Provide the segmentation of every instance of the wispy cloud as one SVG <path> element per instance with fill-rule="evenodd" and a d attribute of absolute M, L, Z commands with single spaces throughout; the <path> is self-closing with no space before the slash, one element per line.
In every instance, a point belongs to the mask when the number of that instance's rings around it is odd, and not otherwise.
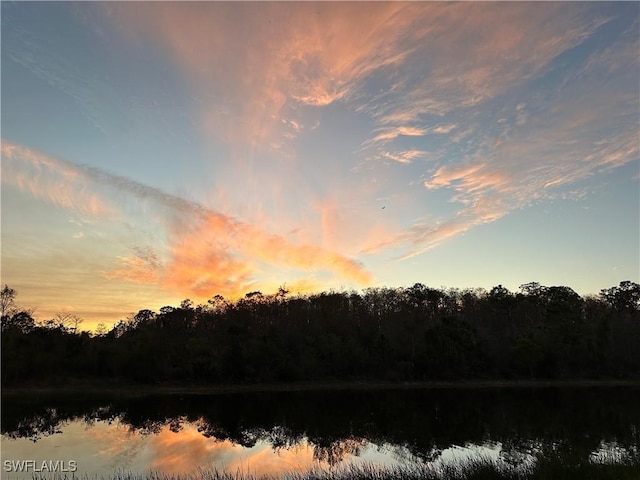
<path fill-rule="evenodd" d="M 80 181 L 85 175 L 77 168 L 69 164 L 57 161 L 50 157 L 42 155 L 27 148 L 3 140 L 1 150 L 3 159 L 2 166 L 2 182 L 17 187 L 23 192 L 27 192 L 37 198 L 61 207 L 72 209 L 82 214 L 100 217 L 108 217 L 115 216 L 116 212 L 112 205 L 101 195 L 93 190 L 84 182 Z"/>
<path fill-rule="evenodd" d="M 425 173 L 423 183 L 429 191 L 441 190 L 451 193 L 450 201 L 460 206 L 454 216 L 427 224 L 419 223 L 382 239 L 367 252 L 403 244 L 408 250 L 405 257 L 419 254 L 478 225 L 494 221 L 515 210 L 544 199 L 564 197 L 562 191 L 576 183 L 639 159 L 637 112 L 640 104 L 637 88 L 638 40 L 636 35 L 626 35 L 615 45 L 591 55 L 582 66 L 555 70 L 554 61 L 594 35 L 610 18 L 605 16 L 583 15 L 585 7 L 571 8 L 559 3 L 544 10 L 531 4 L 515 4 L 503 18 L 495 10 L 500 5 L 463 3 L 433 10 L 434 15 L 425 24 L 425 49 L 415 49 L 400 68 L 403 73 L 387 93 L 364 99 L 359 111 L 368 112 L 380 126 L 364 146 L 380 150 L 368 158 L 402 159 L 403 143 L 396 143 L 404 131 L 422 135 L 439 133 L 449 142 L 442 147 L 441 166 Z M 419 64 L 428 71 L 424 81 L 416 82 L 411 67 Z M 509 113 L 495 108 L 500 104 L 513 106 Z M 607 84 L 602 78 L 613 78 Z"/>
<path fill-rule="evenodd" d="M 382 145 L 403 136 L 412 137 L 417 137 L 434 134 L 448 134 L 456 128 L 456 125 L 452 124 L 446 124 L 442 125 L 438 125 L 427 128 L 412 126 L 384 127 L 378 130 L 383 130 L 372 138 L 363 143 L 364 146 L 378 145 Z"/>
<path fill-rule="evenodd" d="M 3 182 L 15 184 L 38 197 L 63 207 L 84 212 L 86 199 L 92 199 L 94 205 L 103 205 L 101 200 L 95 193 L 86 198 L 81 195 L 59 197 L 48 193 L 53 188 L 87 193 L 96 186 L 111 189 L 120 194 L 146 202 L 157 211 L 168 233 L 168 261 L 163 269 L 158 255 L 151 250 L 135 247 L 133 256 L 123 256 L 117 259 L 121 265 L 106 276 L 147 283 L 161 280 L 163 285 L 185 293 L 193 292 L 198 295 L 220 293 L 237 295 L 255 283 L 256 261 L 287 266 L 306 271 L 325 270 L 350 281 L 368 285 L 372 280 L 372 275 L 359 263 L 344 256 L 314 245 L 292 243 L 282 236 L 268 233 L 258 228 L 196 203 L 97 168 L 79 165 L 35 152 L 31 149 L 3 141 L 2 154 L 9 162 L 3 163 Z M 34 179 L 28 175 L 31 169 L 45 164 L 49 172 Z M 97 215 L 104 211 L 96 207 L 91 212 Z M 6 163 L 12 165 L 8 170 L 4 169 Z"/>
<path fill-rule="evenodd" d="M 453 168 L 445 166 L 438 169 L 431 179 L 424 182 L 425 187 L 429 189 L 435 189 L 454 185 L 455 189 L 465 195 L 460 197 L 454 197 L 454 200 L 458 199 L 464 203 L 468 203 L 469 198 L 483 194 L 489 189 L 505 193 L 509 191 L 509 179 L 503 174 L 498 171 L 490 172 L 486 164 L 477 164 L 473 165 Z"/>
<path fill-rule="evenodd" d="M 203 98 L 201 124 L 204 132 L 225 141 L 235 153 L 226 168 L 230 178 L 237 178 L 249 186 L 266 184 L 264 169 L 259 167 L 251 149 L 286 151 L 295 137 L 303 133 L 302 107 L 324 107 L 337 102 L 368 118 L 373 127 L 361 150 L 367 157 L 408 164 L 424 156 L 425 149 L 416 146 L 432 140 L 460 145 L 462 163 L 442 166 L 436 172 L 424 171 L 426 188 L 452 188 L 468 209 L 486 196 L 510 196 L 519 186 L 518 175 L 529 174 L 521 167 L 505 167 L 501 152 L 466 144 L 487 129 L 480 107 L 544 73 L 554 59 L 586 40 L 610 19 L 605 16 L 595 15 L 582 5 L 515 3 L 507 9 L 492 3 L 404 3 L 388 2 L 363 5 L 355 3 L 265 3 L 259 4 L 193 3 L 135 4 L 117 4 L 109 7 L 131 35 L 152 37 L 166 50 Z M 287 162 L 270 166 L 273 183 L 283 183 L 277 191 L 300 190 L 299 182 L 311 182 L 291 173 L 295 168 Z M 349 274 L 349 266 L 322 253 L 322 262 L 336 265 L 337 269 Z M 516 122 L 508 122 L 511 129 L 530 121 L 523 105 Z M 500 215 L 468 211 L 472 225 L 477 217 L 487 221 Z M 289 254 L 290 262 L 305 265 L 308 253 Z M 278 248 L 280 241 L 261 237 L 260 247 Z M 453 150 L 439 147 L 438 158 L 450 158 Z M 536 198 L 542 194 L 532 187 L 527 190 Z M 504 200 L 501 205 L 523 203 Z M 352 158 L 355 167 L 362 159 Z M 550 182 L 560 178 L 550 174 Z M 502 141 L 515 145 L 506 137 Z M 263 203 L 274 199 L 260 198 Z"/>
<path fill-rule="evenodd" d="M 421 22 L 411 38 L 398 38 L 393 47 L 408 50 L 405 60 L 395 71 L 382 72 L 394 86 L 378 95 L 359 97 L 359 111 L 368 112 L 384 131 L 373 136 L 366 144 L 373 145 L 398 138 L 403 130 L 444 135 L 452 132 L 457 126 L 451 123 L 438 124 L 427 129 L 426 125 L 453 112 L 475 108 L 538 75 L 560 54 L 581 43 L 606 22 L 607 18 L 583 16 L 584 9 L 555 4 L 544 8 L 528 3 L 512 4 L 508 10 L 501 9 L 498 3 L 466 3 L 453 4 L 427 4 L 417 15 Z"/>
<path fill-rule="evenodd" d="M 509 3 L 509 8 L 493 2 L 174 2 L 153 3 L 105 2 L 95 7 L 119 36 L 117 45 L 154 46 L 153 65 L 174 66 L 170 93 L 190 98 L 188 116 L 200 134 L 201 176 L 210 198 L 198 202 L 98 169 L 58 160 L 6 142 L 3 146 L 3 181 L 48 202 L 99 219 L 122 221 L 134 209 L 149 211 L 160 226 L 163 247 L 153 244 L 155 259 L 146 251 L 133 249 L 119 256 L 106 276 L 154 284 L 177 291 L 230 294 L 254 287 L 268 268 L 298 270 L 314 285 L 317 271 L 364 285 L 373 280 L 369 271 L 343 253 L 395 247 L 408 257 L 539 200 L 584 196 L 587 180 L 638 160 L 638 29 L 614 33 L 615 9 L 592 3 Z M 11 58 L 78 101 L 86 113 L 104 126 L 114 87 L 89 88 L 93 78 L 74 64 L 42 59 L 44 50 L 30 38 L 10 51 Z M 154 87 L 141 68 L 137 85 Z M 117 107 L 128 102 L 124 93 Z M 603 39 L 606 47 L 594 47 Z"/>
<path fill-rule="evenodd" d="M 410 163 L 419 158 L 423 158 L 429 154 L 426 151 L 413 149 L 414 150 L 408 150 L 395 152 L 391 152 L 383 151 L 382 154 L 383 157 L 400 163 Z"/>
<path fill-rule="evenodd" d="M 395 139 L 400 136 L 422 136 L 428 133 L 427 129 L 415 127 L 405 126 L 401 126 L 386 131 L 377 135 L 372 139 L 370 141 L 371 143 L 384 142 Z"/>
<path fill-rule="evenodd" d="M 456 127 L 456 125 L 451 124 L 448 124 L 444 125 L 439 125 L 428 130 L 428 133 L 441 134 L 447 134 L 454 130 Z"/>
<path fill-rule="evenodd" d="M 381 69 L 392 69 L 404 62 L 417 43 L 408 32 L 409 27 L 422 21 L 428 8 L 423 5 L 388 2 L 363 5 L 348 3 L 286 3 L 270 2 L 251 4 L 208 3 L 125 4 L 108 6 L 131 35 L 151 37 L 164 47 L 183 70 L 202 98 L 201 124 L 204 132 L 227 142 L 231 147 L 246 151 L 247 145 L 263 148 L 282 148 L 283 141 L 302 131 L 291 126 L 298 123 L 299 107 L 310 106 L 321 107 L 360 96 L 362 84 L 368 77 Z M 240 157 L 237 162 L 248 160 Z"/>
<path fill-rule="evenodd" d="M 113 270 L 106 273 L 105 277 L 109 279 L 121 279 L 134 282 L 152 284 L 158 282 L 162 267 L 158 256 L 151 247 L 146 247 L 134 246 L 132 249 L 132 255 L 124 256 L 118 256 L 117 259 L 120 266 Z"/>
<path fill-rule="evenodd" d="M 455 216 L 447 220 L 426 225 L 420 224 L 383 240 L 369 251 L 400 244 L 410 245 L 405 258 L 419 254 L 450 238 L 463 233 L 478 225 L 495 221 L 513 211 L 545 199 L 584 199 L 585 189 L 564 190 L 597 174 L 602 174 L 640 159 L 640 145 L 638 141 L 638 122 L 633 120 L 633 106 L 627 108 L 625 121 L 619 122 L 620 131 L 611 132 L 606 123 L 613 117 L 614 111 L 620 113 L 625 111 L 608 99 L 602 104 L 600 99 L 590 101 L 578 95 L 573 100 L 556 106 L 555 111 L 532 116 L 526 129 L 516 122 L 511 126 L 508 141 L 496 142 L 490 151 L 480 151 L 463 164 L 441 166 L 423 184 L 429 190 L 445 189 L 452 192 L 451 201 L 461 205 Z M 609 115 L 599 116 L 608 111 Z"/>

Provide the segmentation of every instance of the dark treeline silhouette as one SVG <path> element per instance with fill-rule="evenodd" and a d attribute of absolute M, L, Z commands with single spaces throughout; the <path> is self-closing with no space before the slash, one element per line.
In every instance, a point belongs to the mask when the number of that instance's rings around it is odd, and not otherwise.
<path fill-rule="evenodd" d="M 517 294 L 501 286 L 486 290 L 433 289 L 419 283 L 407 288 L 371 288 L 361 292 L 328 292 L 309 295 L 289 296 L 285 288 L 270 296 L 255 291 L 232 303 L 217 295 L 201 306 L 185 300 L 177 307 L 162 307 L 158 313 L 147 309 L 117 323 L 109 332 L 103 329 L 95 334 L 78 331 L 79 318 L 64 317 L 37 323 L 29 312 L 17 309 L 13 302 L 16 292 L 6 286 L 2 291 L 2 386 L 26 384 L 55 384 L 64 380 L 109 380 L 128 383 L 171 383 L 202 384 L 313 381 L 411 381 L 476 379 L 537 379 L 638 378 L 640 374 L 640 284 L 625 281 L 594 296 L 582 297 L 567 286 L 546 287 L 536 283 L 523 284 Z"/>

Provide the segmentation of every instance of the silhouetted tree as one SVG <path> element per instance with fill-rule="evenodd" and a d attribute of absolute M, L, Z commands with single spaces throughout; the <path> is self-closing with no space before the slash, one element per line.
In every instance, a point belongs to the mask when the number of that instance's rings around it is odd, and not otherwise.
<path fill-rule="evenodd" d="M 11 288 L 5 284 L 0 293 L 0 313 L 2 317 L 11 313 L 14 307 L 14 303 L 17 293 L 15 289 Z"/>
<path fill-rule="evenodd" d="M 620 311 L 637 311 L 640 307 L 640 284 L 629 281 L 622 281 L 619 286 L 601 290 L 601 297 L 610 305 L 614 308 Z"/>
<path fill-rule="evenodd" d="M 127 380 L 133 382 L 185 382 L 192 383 L 339 380 L 412 380 L 482 378 L 537 378 L 640 377 L 640 356 L 636 353 L 640 340 L 640 307 L 636 301 L 638 285 L 630 281 L 602 291 L 600 295 L 583 298 L 569 287 L 547 287 L 534 282 L 522 285 L 516 295 L 500 285 L 487 292 L 481 289 L 433 289 L 419 283 L 407 288 L 369 288 L 362 293 L 333 291 L 291 297 L 284 287 L 269 296 L 255 291 L 233 303 L 217 295 L 202 306 L 187 300 L 182 301 L 178 307 L 164 306 L 157 312 L 146 309 L 115 324 L 111 330 L 102 329 L 92 336 L 78 331 L 79 318 L 67 314 L 42 322 L 35 322 L 28 311 L 19 311 L 14 304 L 15 292 L 5 286 L 5 314 L 2 319 L 3 385 L 25 382 L 53 382 L 70 377 Z"/>

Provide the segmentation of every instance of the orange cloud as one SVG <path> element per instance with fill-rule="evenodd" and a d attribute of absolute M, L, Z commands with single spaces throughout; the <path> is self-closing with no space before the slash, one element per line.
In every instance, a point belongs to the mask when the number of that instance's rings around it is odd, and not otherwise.
<path fill-rule="evenodd" d="M 574 147 L 578 142 L 572 139 L 581 138 L 583 134 L 574 132 L 570 122 L 563 122 L 561 118 L 538 133 L 539 139 L 528 142 L 519 142 L 517 133 L 514 141 L 502 145 L 479 163 L 457 167 L 442 167 L 424 184 L 427 189 L 451 188 L 456 192 L 452 199 L 465 205 L 452 219 L 436 225 L 419 225 L 381 242 L 371 250 L 409 242 L 415 246 L 404 258 L 420 254 L 447 239 L 465 232 L 478 225 L 495 221 L 516 209 L 526 206 L 539 199 L 556 197 L 551 189 L 572 184 L 597 172 L 604 172 L 636 160 L 640 153 L 640 146 L 637 141 L 637 133 L 629 131 L 615 134 L 596 141 L 586 141 L 578 148 Z M 567 141 L 573 148 L 566 148 Z M 585 196 L 583 191 L 577 198 Z"/>
<path fill-rule="evenodd" d="M 456 128 L 456 125 L 451 124 L 448 124 L 444 125 L 439 125 L 429 130 L 429 133 L 440 134 L 447 134 L 449 133 Z"/>
<path fill-rule="evenodd" d="M 410 25 L 418 21 L 414 12 L 425 9 L 421 6 L 390 2 L 362 5 L 347 3 L 215 3 L 165 3 L 152 6 L 141 4 L 114 5 L 112 9 L 131 35 L 143 35 L 156 39 L 183 69 L 203 99 L 202 124 L 206 133 L 222 139 L 239 148 L 248 144 L 258 146 L 280 145 L 284 134 L 282 119 L 289 120 L 282 108 L 297 105 L 325 106 L 353 94 L 358 82 L 377 69 L 402 62 L 408 51 L 395 47 Z"/>
<path fill-rule="evenodd" d="M 182 222 L 171 227 L 169 248 L 171 260 L 165 269 L 164 284 L 172 289 L 188 291 L 201 296 L 211 296 L 213 292 L 231 296 L 239 296 L 256 287 L 259 271 L 258 262 L 279 267 L 285 267 L 309 271 L 326 270 L 334 272 L 338 277 L 357 283 L 367 285 L 373 281 L 373 276 L 357 262 L 334 252 L 318 246 L 292 243 L 280 235 L 269 234 L 251 225 L 236 221 L 231 221 L 214 214 L 205 216 L 191 219 L 192 225 L 187 225 Z"/>
<path fill-rule="evenodd" d="M 374 143 L 383 142 L 387 141 L 392 140 L 400 136 L 422 136 L 428 133 L 428 129 L 413 127 L 402 126 L 395 128 L 391 129 L 377 135 L 372 139 L 368 142 Z"/>
<path fill-rule="evenodd" d="M 215 210 L 105 172 L 64 163 L 29 160 L 9 171 L 9 182 L 54 204 L 105 215 L 111 211 L 106 196 L 83 187 L 90 182 L 152 203 L 167 233 L 166 251 L 158 253 L 162 268 L 151 266 L 137 255 L 120 257 L 121 267 L 108 274 L 133 281 L 158 282 L 173 290 L 239 292 L 253 285 L 265 264 L 310 271 L 325 270 L 350 281 L 366 284 L 373 278 L 359 263 L 336 252 L 349 243 L 367 251 L 401 243 L 418 252 L 551 193 L 553 189 L 637 159 L 637 91 L 625 96 L 592 94 L 603 89 L 598 85 L 586 85 L 579 75 L 568 79 L 576 91 L 589 92 L 579 97 L 559 88 L 552 107 L 528 108 L 531 99 L 516 99 L 516 118 L 500 135 L 483 126 L 495 123 L 490 112 L 476 110 L 485 102 L 518 89 L 511 88 L 542 73 L 556 57 L 583 42 L 608 20 L 584 15 L 584 5 L 513 3 L 506 9 L 498 3 L 360 2 L 198 2 L 126 3 L 105 4 L 130 35 L 153 40 L 156 47 L 165 50 L 194 88 L 200 107 L 200 124 L 204 137 L 225 141 L 231 154 L 215 171 L 252 214 L 242 214 L 243 222 Z M 296 165 L 292 140 L 307 131 L 303 114 L 337 102 L 372 122 L 371 138 L 361 145 L 376 151 L 369 157 L 408 164 L 426 152 L 400 143 L 450 140 L 449 144 L 467 141 L 472 133 L 486 137 L 489 147 L 479 145 L 448 157 L 454 163 L 426 172 L 417 172 L 412 181 L 430 190 L 448 189 L 462 206 L 454 217 L 428 225 L 417 224 L 398 233 L 391 220 L 380 221 L 363 202 L 373 203 L 378 215 L 377 189 L 361 184 L 386 181 L 368 177 L 359 184 L 333 187 L 329 194 L 307 200 L 302 196 L 320 179 L 304 177 Z M 612 59 L 604 52 L 589 59 L 582 70 L 611 71 L 637 61 L 637 41 Z M 300 211 L 310 204 L 319 215 L 296 222 L 285 218 L 280 197 L 285 191 L 296 192 Z M 623 126 L 618 134 L 602 135 L 603 117 Z M 392 164 L 394 168 L 415 171 L 416 162 L 409 166 Z M 265 167 L 264 151 L 277 152 Z M 53 176 L 59 177 L 64 189 L 54 187 Z M 12 157 L 26 158 L 28 152 L 14 153 L 9 146 Z M 184 223 L 174 222 L 175 211 L 185 218 Z M 33 178 L 31 169 L 47 172 Z M 269 218 L 254 219 L 269 211 Z"/>
<path fill-rule="evenodd" d="M 244 225 L 237 230 L 242 240 L 242 250 L 266 262 L 283 264 L 306 270 L 321 268 L 328 268 L 344 278 L 365 285 L 370 284 L 374 277 L 357 262 L 329 250 L 311 245 L 293 245 L 281 236 L 264 234 L 249 225 Z"/>
<path fill-rule="evenodd" d="M 420 150 L 414 149 L 412 150 L 402 151 L 394 153 L 390 152 L 383 152 L 382 155 L 385 158 L 401 163 L 410 163 L 417 158 L 425 157 L 428 153 L 428 152 Z"/>
<path fill-rule="evenodd" d="M 496 221 L 508 213 L 510 209 L 503 204 L 500 198 L 478 200 L 475 204 L 461 210 L 455 217 L 443 222 L 430 224 L 417 224 L 409 229 L 382 239 L 379 243 L 372 245 L 363 251 L 367 253 L 372 253 L 384 248 L 400 245 L 410 245 L 410 252 L 400 255 L 399 259 L 407 259 L 421 254 L 435 247 L 449 239 L 464 233 L 479 225 Z"/>
<path fill-rule="evenodd" d="M 243 239 L 233 239 L 233 229 L 225 222 L 213 216 L 207 219 L 192 218 L 171 227 L 168 247 L 170 260 L 163 272 L 163 285 L 173 291 L 188 292 L 199 297 L 210 297 L 214 294 L 229 296 L 239 296 L 251 289 L 255 282 L 256 268 L 251 264 L 251 260 L 239 253 L 235 253 L 237 243 Z"/>
<path fill-rule="evenodd" d="M 380 241 L 365 250 L 368 254 L 391 246 L 406 245 L 410 250 L 401 258 L 408 258 L 422 253 L 448 239 L 466 232 L 476 226 L 498 220 L 512 211 L 542 199 L 563 198 L 584 198 L 584 192 L 568 193 L 558 190 L 597 173 L 603 173 L 637 160 L 640 155 L 640 145 L 637 140 L 637 128 L 633 128 L 633 103 L 624 106 L 625 97 L 611 94 L 600 96 L 592 96 L 588 84 L 571 86 L 573 97 L 555 105 L 553 109 L 529 115 L 526 124 L 517 121 L 524 108 L 523 104 L 518 104 L 514 124 L 508 127 L 508 137 L 503 141 L 495 142 L 491 150 L 478 152 L 464 165 L 446 165 L 439 168 L 423 183 L 428 190 L 449 189 L 453 192 L 450 199 L 463 205 L 453 217 L 442 221 L 416 225 L 401 232 L 382 237 Z M 604 124 L 617 116 L 622 128 L 612 133 Z"/>
<path fill-rule="evenodd" d="M 87 185 L 87 177 L 79 170 L 70 165 L 63 162 L 58 162 L 51 158 L 19 145 L 3 140 L 1 145 L 2 163 L 2 183 L 12 185 L 24 192 L 54 205 L 81 213 L 99 217 L 113 217 L 116 210 L 99 194 L 90 190 Z"/>
<path fill-rule="evenodd" d="M 376 127 L 363 147 L 377 151 L 370 157 L 408 164 L 420 155 L 420 149 L 394 146 L 401 137 L 454 134 L 453 142 L 463 140 L 472 127 L 446 121 L 424 122 L 427 116 L 442 116 L 457 109 L 475 106 L 536 75 L 558 55 L 584 41 L 608 19 L 583 17 L 583 9 L 556 4 L 544 8 L 528 3 L 510 5 L 509 10 L 492 3 L 434 3 L 428 2 L 330 3 L 169 3 L 155 4 L 114 4 L 112 10 L 131 35 L 152 38 L 166 51 L 196 89 L 201 100 L 201 123 L 204 133 L 227 142 L 232 153 L 223 175 L 245 188 L 241 195 L 250 195 L 258 203 L 277 204 L 278 195 L 287 190 L 302 191 L 310 180 L 294 175 L 291 161 L 272 166 L 266 174 L 253 152 L 277 149 L 295 160 L 296 154 L 289 150 L 291 140 L 305 131 L 299 113 L 303 106 L 323 107 L 339 101 L 360 114 L 368 115 Z M 235 234 L 247 240 L 244 254 L 266 261 L 273 257 L 283 264 L 306 269 L 325 264 L 346 278 L 365 283 L 369 278 L 356 263 L 320 249 L 301 246 L 290 248 L 285 238 L 253 234 L 250 227 L 234 227 Z M 449 187 L 456 191 L 455 199 L 468 206 L 476 204 L 483 195 L 511 195 L 519 171 L 473 158 L 468 165 L 484 165 L 469 173 L 443 167 L 423 184 L 431 189 Z M 333 232 L 348 231 L 348 223 L 359 224 L 360 209 L 347 217 L 344 213 L 332 228 Z M 390 86 L 381 91 L 368 89 L 367 81 L 373 77 L 385 80 Z M 482 214 L 480 219 L 498 218 L 497 214 Z M 327 220 L 324 216 L 324 238 L 328 240 Z M 500 205 L 518 204 L 520 200 L 504 201 Z"/>
<path fill-rule="evenodd" d="M 96 185 L 116 192 L 120 202 L 126 201 L 126 197 L 144 200 L 155 209 L 168 234 L 167 261 L 163 262 L 153 250 L 136 247 L 134 256 L 122 256 L 117 259 L 123 266 L 105 274 L 108 278 L 117 278 L 144 283 L 155 283 L 160 280 L 162 286 L 188 295 L 209 296 L 218 293 L 234 295 L 242 294 L 257 281 L 255 262 L 260 261 L 271 265 L 292 267 L 306 271 L 315 270 L 327 270 L 350 281 L 368 285 L 372 280 L 372 275 L 357 262 L 335 252 L 313 245 L 292 243 L 282 236 L 268 233 L 256 227 L 192 202 L 120 176 L 113 175 L 96 168 L 85 167 L 34 152 L 27 148 L 4 142 L 3 149 L 19 167 L 3 175 L 3 181 L 17 182 L 16 178 L 26 177 L 23 172 L 33 166 L 46 165 L 53 178 L 66 181 L 59 186 L 64 189 L 69 183 L 83 192 Z M 30 184 L 47 192 L 52 188 L 50 176 L 43 175 L 39 182 Z M 46 195 L 35 189 L 33 195 L 55 203 L 59 198 Z M 95 196 L 96 204 L 102 204 L 101 198 Z M 62 204 L 71 208 L 76 204 Z"/>
<path fill-rule="evenodd" d="M 449 186 L 455 183 L 455 188 L 464 194 L 460 197 L 463 203 L 468 196 L 478 192 L 485 192 L 488 188 L 504 194 L 511 188 L 509 184 L 510 180 L 505 173 L 498 171 L 490 171 L 486 164 L 477 164 L 464 167 L 451 168 L 446 166 L 438 169 L 431 179 L 424 182 L 426 189 L 434 189 Z"/>
<path fill-rule="evenodd" d="M 158 282 L 159 273 L 162 267 L 157 255 L 150 247 L 145 249 L 138 247 L 133 247 L 134 255 L 128 256 L 118 256 L 117 258 L 121 267 L 106 273 L 105 277 L 109 279 L 121 279 L 141 283 L 153 284 Z"/>
<path fill-rule="evenodd" d="M 507 10 L 495 3 L 462 2 L 453 4 L 428 3 L 424 9 L 415 12 L 419 19 L 410 38 L 396 44 L 408 50 L 406 58 L 389 77 L 396 83 L 385 92 L 362 100 L 359 111 L 369 113 L 377 123 L 392 132 L 396 129 L 409 127 L 424 128 L 425 118 L 445 115 L 462 108 L 477 107 L 484 101 L 499 96 L 513 86 L 537 75 L 558 55 L 581 43 L 606 22 L 606 18 L 585 18 L 582 8 L 570 8 L 560 3 L 545 8 L 529 3 L 511 4 Z M 429 133 L 450 134 L 454 127 L 451 123 L 430 128 Z M 372 145 L 381 140 L 391 140 L 377 134 L 367 143 Z"/>

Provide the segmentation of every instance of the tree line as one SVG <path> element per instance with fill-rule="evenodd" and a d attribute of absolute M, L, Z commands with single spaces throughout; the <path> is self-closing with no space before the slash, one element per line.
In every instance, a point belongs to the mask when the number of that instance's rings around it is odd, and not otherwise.
<path fill-rule="evenodd" d="M 315 381 L 413 381 L 479 379 L 537 379 L 640 378 L 640 285 L 627 280 L 596 295 L 582 297 L 565 285 L 547 287 L 534 282 L 520 286 L 518 293 L 499 285 L 490 289 L 435 289 L 419 283 L 407 288 L 370 288 L 363 291 L 335 291 L 293 296 L 283 287 L 270 296 L 254 291 L 233 302 L 217 295 L 204 304 L 195 305 L 190 300 L 155 311 L 145 309 L 107 329 L 103 327 L 92 333 L 78 330 L 82 319 L 65 314 L 40 323 L 27 311 L 15 306 L 16 291 L 5 285 L 1 292 L 2 386 L 56 383 L 72 380 L 107 380 L 126 383 L 169 383 L 202 384 Z"/>

